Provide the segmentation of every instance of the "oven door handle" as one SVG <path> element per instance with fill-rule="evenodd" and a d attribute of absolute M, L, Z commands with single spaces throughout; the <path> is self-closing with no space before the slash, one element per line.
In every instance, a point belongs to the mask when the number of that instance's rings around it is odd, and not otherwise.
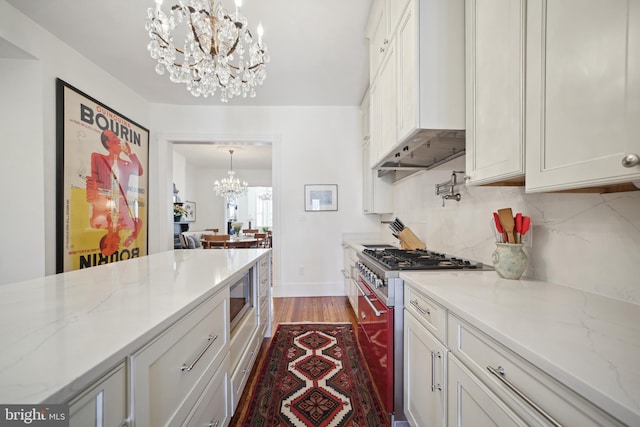
<path fill-rule="evenodd" d="M 373 311 L 376 316 L 376 317 L 380 317 L 383 313 L 376 308 L 373 303 L 367 296 L 367 295 L 356 281 L 354 281 L 355 284 L 358 289 L 362 294 L 364 296 L 364 300 L 369 304 Z"/>

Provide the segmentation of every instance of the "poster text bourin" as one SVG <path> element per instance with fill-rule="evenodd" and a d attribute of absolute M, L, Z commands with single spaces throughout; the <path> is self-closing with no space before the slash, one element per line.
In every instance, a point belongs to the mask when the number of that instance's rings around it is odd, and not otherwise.
<path fill-rule="evenodd" d="M 149 131 L 59 79 L 57 79 L 57 272 L 72 271 L 147 255 L 147 217 Z"/>

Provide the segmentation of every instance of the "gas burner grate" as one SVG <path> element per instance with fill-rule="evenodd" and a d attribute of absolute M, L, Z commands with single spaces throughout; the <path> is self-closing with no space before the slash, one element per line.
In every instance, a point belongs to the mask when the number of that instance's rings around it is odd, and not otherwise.
<path fill-rule="evenodd" d="M 470 269 L 481 268 L 482 264 L 476 263 L 463 259 L 432 251 L 420 249 L 411 250 L 410 249 L 382 249 L 378 250 L 370 249 L 365 249 L 363 253 L 391 270 L 425 270 L 448 269 Z"/>

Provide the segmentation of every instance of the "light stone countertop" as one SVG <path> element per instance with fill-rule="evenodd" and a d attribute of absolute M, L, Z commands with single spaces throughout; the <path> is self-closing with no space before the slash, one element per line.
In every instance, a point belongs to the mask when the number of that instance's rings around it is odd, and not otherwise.
<path fill-rule="evenodd" d="M 61 403 L 66 401 L 96 378 L 118 364 L 174 322 L 221 289 L 266 253 L 270 249 L 234 249 L 230 250 L 179 250 L 166 252 L 106 265 L 0 286 L 0 404 Z"/>
<path fill-rule="evenodd" d="M 400 273 L 403 279 L 434 299 L 455 314 L 481 330 L 587 399 L 630 426 L 640 426 L 640 306 L 562 286 L 534 280 L 509 280 L 499 278 L 495 272 L 450 272 L 414 272 Z"/>

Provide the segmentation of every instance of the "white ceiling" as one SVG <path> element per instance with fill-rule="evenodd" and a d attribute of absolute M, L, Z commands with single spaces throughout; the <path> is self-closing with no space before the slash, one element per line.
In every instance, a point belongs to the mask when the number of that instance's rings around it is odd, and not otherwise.
<path fill-rule="evenodd" d="M 265 30 L 264 37 L 272 60 L 267 66 L 267 80 L 257 90 L 257 98 L 234 98 L 227 105 L 250 106 L 352 106 L 359 105 L 368 85 L 368 43 L 365 37 L 365 27 L 372 0 L 244 0 L 241 9 L 253 29 L 261 21 Z M 218 96 L 205 98 L 192 96 L 183 85 L 171 83 L 166 75 L 160 76 L 154 72 L 155 62 L 149 55 L 147 49 L 149 38 L 144 28 L 147 9 L 156 5 L 153 0 L 6 0 L 30 18 L 152 103 L 188 105 L 223 105 Z M 227 168 L 230 161 L 228 152 L 210 144 L 182 144 L 174 147 L 192 163 L 213 168 Z M 263 169 L 271 167 L 271 146 L 259 145 L 255 146 L 222 141 L 222 145 L 240 145 L 241 149 L 234 154 L 234 169 L 256 168 Z M 228 10 L 234 7 L 234 0 L 221 0 Z M 168 10 L 178 0 L 165 0 L 164 8 Z"/>

